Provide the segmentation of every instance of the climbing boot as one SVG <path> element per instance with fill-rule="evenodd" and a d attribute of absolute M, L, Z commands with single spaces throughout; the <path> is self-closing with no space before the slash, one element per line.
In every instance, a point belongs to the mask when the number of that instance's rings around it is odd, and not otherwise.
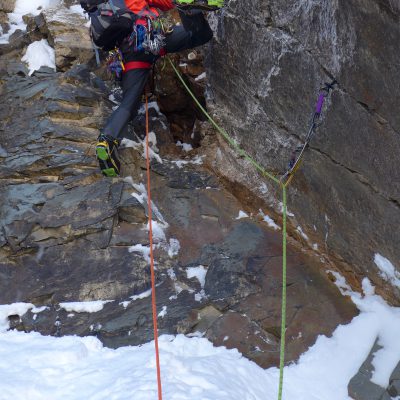
<path fill-rule="evenodd" d="M 100 133 L 96 147 L 96 156 L 98 160 L 101 171 L 105 176 L 110 177 L 117 177 L 120 173 L 120 161 L 119 161 L 117 149 L 119 145 L 119 141 L 109 136 Z"/>
<path fill-rule="evenodd" d="M 186 10 L 194 9 L 198 9 L 206 11 L 215 11 L 223 7 L 224 5 L 224 0 L 175 0 L 175 4 L 176 4 L 178 8 Z"/>

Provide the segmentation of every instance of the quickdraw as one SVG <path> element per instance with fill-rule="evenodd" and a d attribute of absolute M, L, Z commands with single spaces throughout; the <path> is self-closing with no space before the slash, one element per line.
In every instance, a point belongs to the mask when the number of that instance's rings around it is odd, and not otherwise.
<path fill-rule="evenodd" d="M 303 159 L 304 154 L 311 140 L 317 126 L 317 122 L 321 115 L 322 109 L 325 99 L 329 94 L 330 90 L 333 90 L 335 85 L 338 83 L 335 79 L 330 83 L 325 83 L 324 87 L 321 88 L 315 108 L 315 111 L 312 118 L 309 130 L 306 137 L 303 145 L 297 147 L 292 153 L 291 158 L 288 164 L 288 168 L 286 172 L 281 176 L 280 180 L 282 184 L 288 185 L 292 179 L 295 173 L 300 166 Z"/>
<path fill-rule="evenodd" d="M 162 50 L 165 46 L 165 38 L 162 27 L 162 24 L 157 22 L 149 16 L 143 16 L 137 20 L 135 24 L 132 32 L 128 39 L 129 46 L 133 46 L 135 52 L 145 52 L 150 53 L 155 55 L 159 55 Z"/>

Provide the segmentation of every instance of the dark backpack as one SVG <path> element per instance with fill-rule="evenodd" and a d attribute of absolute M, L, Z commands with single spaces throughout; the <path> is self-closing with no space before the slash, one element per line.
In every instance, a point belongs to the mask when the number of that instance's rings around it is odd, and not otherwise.
<path fill-rule="evenodd" d="M 127 8 L 124 0 L 110 0 L 106 1 L 92 0 L 88 0 L 89 14 L 91 22 L 90 30 L 92 39 L 95 45 L 105 51 L 109 51 L 119 46 L 124 39 L 132 33 L 137 16 L 137 15 Z"/>
<path fill-rule="evenodd" d="M 91 12 L 95 11 L 95 10 L 99 4 L 106 2 L 108 0 L 81 0 L 80 3 L 81 7 L 87 12 Z"/>

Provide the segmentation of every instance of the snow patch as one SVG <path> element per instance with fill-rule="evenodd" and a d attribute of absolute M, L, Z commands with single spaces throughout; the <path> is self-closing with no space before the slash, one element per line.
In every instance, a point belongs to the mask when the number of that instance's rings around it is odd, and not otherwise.
<path fill-rule="evenodd" d="M 374 256 L 374 261 L 380 271 L 380 276 L 385 280 L 390 283 L 394 286 L 400 288 L 400 274 L 395 268 L 391 262 L 388 259 L 377 253 Z"/>
<path fill-rule="evenodd" d="M 279 209 L 281 214 L 283 214 L 284 208 L 283 203 L 281 202 L 277 203 L 279 204 Z M 286 212 L 287 216 L 289 217 L 293 217 L 295 216 L 294 213 L 290 212 L 288 208 L 287 207 Z"/>
<path fill-rule="evenodd" d="M 190 267 L 186 269 L 187 278 L 189 279 L 196 278 L 199 282 L 202 288 L 204 288 L 207 271 L 206 267 L 202 265 L 200 265 L 196 267 Z"/>
<path fill-rule="evenodd" d="M 155 355 L 153 342 L 136 347 L 131 346 L 114 349 L 104 348 L 100 341 L 93 336 L 85 337 L 70 336 L 59 338 L 32 333 L 10 331 L 0 334 L 0 393 L 17 400 L 33 399 L 76 400 L 95 398 L 122 400 L 135 392 L 135 400 L 147 400 L 157 396 L 157 383 L 155 377 Z M 347 388 L 350 379 L 355 375 L 369 353 L 376 339 L 383 348 L 375 353 L 373 361 L 375 370 L 372 379 L 377 385 L 386 386 L 391 373 L 400 358 L 400 308 L 390 307 L 378 296 L 374 294 L 374 288 L 367 279 L 363 279 L 363 294 L 352 292 L 343 277 L 335 273 L 340 290 L 354 301 L 360 312 L 350 323 L 338 326 L 330 337 L 320 335 L 314 344 L 297 361 L 284 368 L 284 389 L 283 398 L 301 400 L 317 399 L 332 400 L 349 400 Z M 159 337 L 161 369 L 163 373 L 163 388 L 166 396 L 172 400 L 185 399 L 241 400 L 245 399 L 258 400 L 265 399 L 265 392 L 271 400 L 277 398 L 277 384 L 279 380 L 279 369 L 275 367 L 265 370 L 245 358 L 236 350 L 228 350 L 224 347 L 215 347 L 206 339 L 198 337 L 201 333 L 195 331 L 190 339 L 182 335 Z M 34 305 L 16 305 L 0 306 L 1 315 L 21 315 Z"/>
<path fill-rule="evenodd" d="M 46 66 L 51 68 L 56 69 L 55 60 L 55 52 L 46 39 L 42 39 L 42 40 L 31 43 L 28 47 L 25 54 L 22 59 L 22 61 L 28 64 L 29 71 L 29 75 L 32 75 L 34 71 L 39 70 L 42 66 Z"/>
<path fill-rule="evenodd" d="M 151 296 L 152 292 L 152 288 L 148 289 L 148 290 L 137 295 L 130 296 L 130 300 L 119 303 L 119 304 L 124 306 L 124 308 L 127 308 L 130 303 L 140 299 L 143 299 L 148 297 Z"/>
<path fill-rule="evenodd" d="M 167 315 L 167 306 L 163 306 L 162 310 L 159 312 L 158 317 L 163 318 Z"/>
<path fill-rule="evenodd" d="M 150 246 L 145 246 L 141 244 L 137 244 L 130 246 L 128 250 L 131 253 L 137 253 L 142 255 L 144 259 L 147 263 L 150 263 Z"/>
<path fill-rule="evenodd" d="M 8 317 L 14 315 L 22 316 L 29 310 L 36 307 L 33 304 L 29 303 L 24 303 L 18 302 L 20 303 L 15 303 L 7 305 L 0 305 L 0 332 L 6 332 L 9 327 Z"/>
<path fill-rule="evenodd" d="M 300 226 L 299 225 L 296 229 L 296 230 L 301 237 L 307 241 L 309 240 L 308 236 L 306 235 Z"/>
<path fill-rule="evenodd" d="M 199 81 L 205 79 L 207 75 L 206 76 L 206 72 L 204 72 L 202 73 L 195 78 L 195 81 Z"/>
<path fill-rule="evenodd" d="M 241 210 L 240 210 L 238 215 L 235 219 L 237 220 L 245 218 L 249 218 L 249 215 L 245 212 Z"/>
<path fill-rule="evenodd" d="M 179 240 L 174 238 L 171 238 L 170 240 L 169 238 L 168 254 L 170 258 L 172 258 L 176 256 L 179 252 L 181 247 L 180 244 Z"/>
<path fill-rule="evenodd" d="M 110 302 L 112 302 L 115 300 L 108 300 L 104 301 L 98 300 L 100 301 L 96 301 L 74 302 L 63 302 L 59 304 L 61 308 L 66 310 L 68 312 L 73 312 L 82 313 L 80 312 L 92 313 L 100 311 L 103 309 L 104 305 Z"/>
<path fill-rule="evenodd" d="M 279 230 L 281 229 L 275 222 L 272 218 L 267 215 L 266 215 L 260 208 L 259 213 L 263 219 L 263 221 L 267 223 L 267 225 L 275 230 Z"/>
<path fill-rule="evenodd" d="M 193 150 L 193 149 L 192 145 L 187 143 L 183 143 L 180 141 L 179 140 L 176 144 L 176 146 L 181 147 L 183 151 L 188 152 L 192 150 Z"/>
<path fill-rule="evenodd" d="M 197 156 L 191 160 L 175 160 L 169 161 L 174 164 L 179 168 L 181 168 L 185 165 L 190 165 L 188 164 L 197 165 L 202 165 L 203 163 L 203 158 L 206 156 L 199 156 L 199 155 Z"/>

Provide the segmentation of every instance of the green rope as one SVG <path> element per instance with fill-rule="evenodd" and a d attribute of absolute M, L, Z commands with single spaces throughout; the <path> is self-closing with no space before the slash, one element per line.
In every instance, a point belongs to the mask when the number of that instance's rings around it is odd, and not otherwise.
<path fill-rule="evenodd" d="M 281 185 L 280 180 L 267 171 L 258 163 L 244 150 L 236 143 L 224 129 L 220 127 L 208 113 L 200 103 L 188 86 L 179 72 L 169 57 L 168 59 L 171 65 L 178 77 L 181 82 L 187 91 L 191 96 L 197 105 L 208 119 L 210 122 L 225 139 L 238 153 L 239 155 L 243 157 L 247 160 L 263 175 L 274 181 L 277 184 Z"/>
<path fill-rule="evenodd" d="M 279 379 L 278 400 L 282 400 L 283 378 L 284 365 L 285 353 L 285 346 L 286 324 L 286 295 L 287 297 L 286 288 L 287 266 L 287 236 L 286 232 L 287 212 L 287 196 L 286 185 L 282 185 L 283 208 L 282 247 L 282 298 L 281 321 L 281 335 L 280 358 L 280 375 Z"/>
<path fill-rule="evenodd" d="M 283 241 L 282 245 L 283 249 L 282 258 L 283 269 L 282 276 L 282 301 L 281 334 L 280 357 L 280 370 L 278 394 L 278 400 L 282 400 L 283 380 L 283 374 L 285 355 L 285 344 L 286 322 L 286 292 L 287 258 L 287 231 L 286 227 L 287 217 L 287 193 L 286 188 L 289 182 L 283 183 L 276 177 L 267 171 L 258 163 L 230 137 L 228 133 L 217 124 L 200 103 L 188 86 L 170 58 L 168 57 L 170 63 L 176 74 L 183 85 L 194 101 L 211 123 L 230 145 L 237 151 L 239 155 L 243 157 L 251 163 L 261 174 L 270 179 L 282 188 L 283 208 Z"/>

